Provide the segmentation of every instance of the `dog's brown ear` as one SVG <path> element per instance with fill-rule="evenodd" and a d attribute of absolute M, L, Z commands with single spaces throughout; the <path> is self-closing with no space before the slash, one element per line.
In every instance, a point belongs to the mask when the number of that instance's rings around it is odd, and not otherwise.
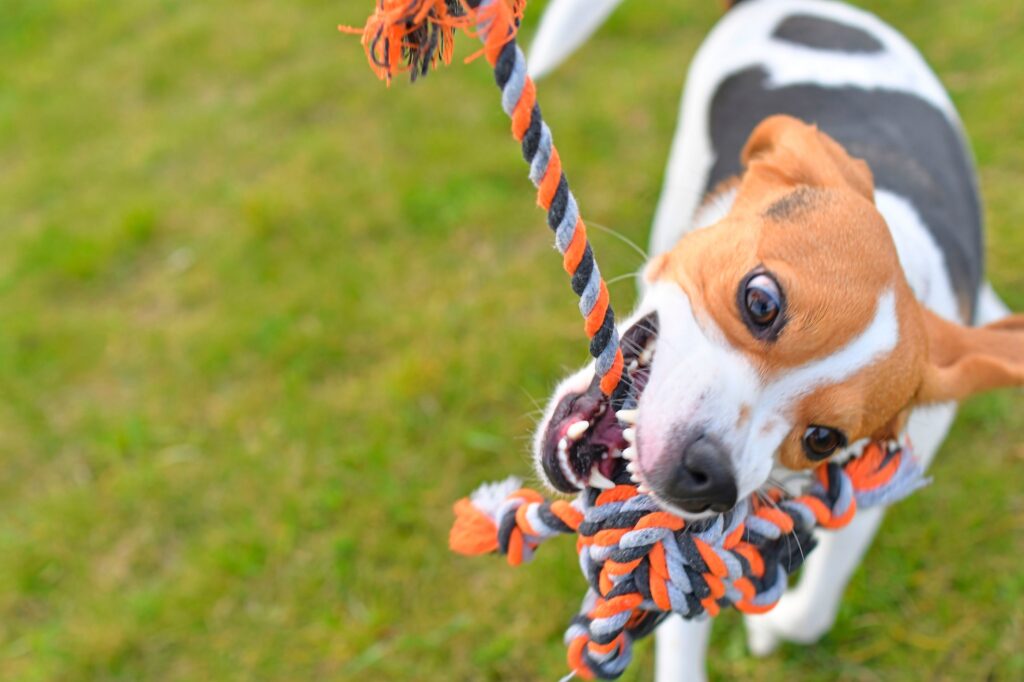
<path fill-rule="evenodd" d="M 813 126 L 789 116 L 777 115 L 766 119 L 755 128 L 743 149 L 741 160 L 749 174 L 769 183 L 818 187 L 849 187 L 872 202 L 874 188 L 872 172 L 864 161 L 851 157 L 836 141 Z"/>
<path fill-rule="evenodd" d="M 987 326 L 972 328 L 951 323 L 925 309 L 924 320 L 928 343 L 928 361 L 916 402 L 921 403 L 932 403 L 961 400 L 979 392 L 1001 387 L 1024 386 L 1024 315 L 1013 315 Z"/>

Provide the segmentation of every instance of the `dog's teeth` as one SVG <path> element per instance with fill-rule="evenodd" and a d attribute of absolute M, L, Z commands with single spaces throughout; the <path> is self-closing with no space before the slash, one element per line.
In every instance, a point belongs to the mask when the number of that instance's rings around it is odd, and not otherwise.
<path fill-rule="evenodd" d="M 637 487 L 638 492 L 642 494 L 646 494 L 650 493 L 650 489 L 644 484 L 643 483 L 639 483 Z"/>
<path fill-rule="evenodd" d="M 574 423 L 569 427 L 566 433 L 569 439 L 576 441 L 580 439 L 588 429 L 591 424 L 587 421 L 582 421 L 582 420 Z"/>
<path fill-rule="evenodd" d="M 625 409 L 617 411 L 616 415 L 619 420 L 626 423 L 635 424 L 637 419 L 638 411 L 639 410 L 633 409 L 628 410 Z"/>
<path fill-rule="evenodd" d="M 631 473 L 636 473 L 638 470 L 638 464 L 634 461 L 630 461 L 626 467 L 627 471 Z"/>
<path fill-rule="evenodd" d="M 593 487 L 601 489 L 610 489 L 615 487 L 615 483 L 604 476 L 599 470 L 597 464 L 594 464 L 591 470 L 588 484 Z"/>
<path fill-rule="evenodd" d="M 629 460 L 635 460 L 637 455 L 637 451 L 636 451 L 635 447 L 629 447 L 622 451 L 622 458 Z"/>
<path fill-rule="evenodd" d="M 635 428 L 625 428 L 622 433 L 623 437 L 631 444 L 634 444 L 635 442 L 636 433 Z"/>
<path fill-rule="evenodd" d="M 641 484 L 641 480 L 634 472 L 630 477 L 631 481 L 635 484 Z"/>
<path fill-rule="evenodd" d="M 639 358 L 639 363 L 644 366 L 648 365 L 653 357 L 654 351 L 654 346 L 653 342 L 649 342 L 647 346 L 644 349 Z"/>
<path fill-rule="evenodd" d="M 567 439 L 563 437 L 558 443 L 558 447 L 559 451 L 563 453 L 567 453 L 569 444 Z"/>
<path fill-rule="evenodd" d="M 633 359 L 627 368 L 628 372 L 631 373 L 635 372 L 639 367 L 640 365 L 637 359 Z"/>

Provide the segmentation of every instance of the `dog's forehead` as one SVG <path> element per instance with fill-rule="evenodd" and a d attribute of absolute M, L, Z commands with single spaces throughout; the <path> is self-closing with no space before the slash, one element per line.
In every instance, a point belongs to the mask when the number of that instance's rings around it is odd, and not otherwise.
<path fill-rule="evenodd" d="M 892 289 L 899 266 L 894 244 L 882 217 L 870 202 L 848 192 L 802 187 L 769 195 L 755 205 L 740 206 L 715 225 L 685 237 L 669 255 L 670 264 L 660 274 L 682 286 L 698 316 L 714 323 L 729 343 L 755 361 L 766 375 L 799 366 L 830 354 L 869 327 L 883 293 Z M 785 298 L 786 324 L 776 340 L 769 345 L 753 337 L 739 313 L 742 282 L 754 268 L 763 268 L 777 280 Z"/>
<path fill-rule="evenodd" d="M 872 202 L 853 192 L 827 188 L 798 187 L 793 190 L 768 196 L 760 203 L 736 212 L 736 219 L 750 223 L 757 229 L 757 248 L 762 257 L 789 261 L 798 266 L 811 278 L 846 277 L 860 273 L 860 279 L 884 286 L 898 263 L 898 256 L 885 220 Z"/>

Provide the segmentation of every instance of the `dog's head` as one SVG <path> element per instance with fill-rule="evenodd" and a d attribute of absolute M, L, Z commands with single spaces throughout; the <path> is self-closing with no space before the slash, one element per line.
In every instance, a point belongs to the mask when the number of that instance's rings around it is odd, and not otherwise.
<path fill-rule="evenodd" d="M 807 469 L 863 440 L 897 436 L 913 405 L 958 400 L 985 389 L 1024 383 L 1024 317 L 1013 317 L 985 328 L 966 328 L 941 319 L 920 306 L 906 281 L 887 225 L 873 203 L 873 179 L 867 166 L 814 127 L 781 115 L 766 120 L 754 131 L 743 152 L 744 173 L 735 186 L 736 198 L 730 211 L 720 222 L 687 234 L 672 251 L 652 259 L 645 272 L 646 292 L 635 317 L 624 325 L 623 346 L 639 401 L 637 409 L 615 417 L 593 384 L 592 367 L 569 377 L 556 391 L 535 439 L 536 461 L 554 487 L 567 491 L 586 483 L 606 486 L 624 467 L 668 509 L 690 516 L 726 510 L 764 484 L 776 463 L 793 470 Z"/>

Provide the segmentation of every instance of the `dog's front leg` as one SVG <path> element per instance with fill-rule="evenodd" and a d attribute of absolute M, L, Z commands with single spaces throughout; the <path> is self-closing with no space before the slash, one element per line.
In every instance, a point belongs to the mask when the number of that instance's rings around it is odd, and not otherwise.
<path fill-rule="evenodd" d="M 687 621 L 673 614 L 656 630 L 656 682 L 705 682 L 707 678 L 706 673 L 706 654 L 711 628 L 711 620 Z"/>

